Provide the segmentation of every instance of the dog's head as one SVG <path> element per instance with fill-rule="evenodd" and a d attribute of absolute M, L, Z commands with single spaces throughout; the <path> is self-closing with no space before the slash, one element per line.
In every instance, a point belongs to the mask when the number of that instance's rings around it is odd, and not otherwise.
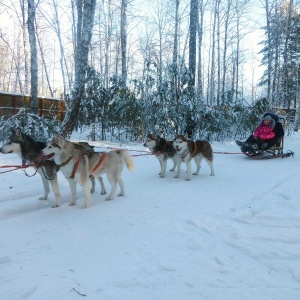
<path fill-rule="evenodd" d="M 181 135 L 176 135 L 173 141 L 173 146 L 177 153 L 180 153 L 184 151 L 188 148 L 188 141 L 185 136 Z"/>
<path fill-rule="evenodd" d="M 41 151 L 43 155 L 45 160 L 46 159 L 54 158 L 54 160 L 63 161 L 73 155 L 75 149 L 74 145 L 63 137 L 57 134 L 55 134 L 55 135 L 49 144 Z"/>
<path fill-rule="evenodd" d="M 21 144 L 25 142 L 25 136 L 22 132 L 20 128 L 14 129 L 15 128 L 11 128 L 11 133 L 5 145 L 2 145 L 4 146 L 0 148 L 0 152 L 4 154 L 13 153 L 20 154 L 22 149 L 21 148 Z"/>
<path fill-rule="evenodd" d="M 144 146 L 150 149 L 150 150 L 153 149 L 154 149 L 154 146 L 155 148 L 157 142 L 156 138 L 153 134 L 149 133 L 147 136 L 146 141 L 144 144 Z"/>
<path fill-rule="evenodd" d="M 162 148 L 166 145 L 167 141 L 165 138 L 161 137 L 157 137 L 156 141 L 156 145 L 160 148 Z"/>

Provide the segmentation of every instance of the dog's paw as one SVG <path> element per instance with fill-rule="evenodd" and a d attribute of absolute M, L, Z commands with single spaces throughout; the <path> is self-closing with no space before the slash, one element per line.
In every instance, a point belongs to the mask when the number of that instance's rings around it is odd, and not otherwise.
<path fill-rule="evenodd" d="M 105 191 L 101 191 L 100 195 L 104 195 L 108 192 Z"/>
<path fill-rule="evenodd" d="M 174 178 L 179 178 L 179 175 L 175 175 Z"/>
<path fill-rule="evenodd" d="M 81 208 L 81 209 L 85 209 L 90 207 L 90 205 L 88 205 L 84 204 Z"/>
<path fill-rule="evenodd" d="M 90 192 L 90 193 L 94 193 L 95 191 L 95 189 L 91 189 Z"/>
<path fill-rule="evenodd" d="M 49 198 L 46 196 L 41 196 L 43 197 L 39 197 L 39 200 L 47 200 Z"/>
<path fill-rule="evenodd" d="M 189 178 L 184 179 L 187 181 L 188 181 L 192 180 Z"/>
<path fill-rule="evenodd" d="M 70 201 L 69 204 L 69 206 L 73 206 L 76 205 L 76 201 Z"/>
<path fill-rule="evenodd" d="M 114 199 L 110 197 L 106 197 L 105 200 L 105 201 L 109 201 Z"/>
<path fill-rule="evenodd" d="M 117 196 L 119 197 L 124 196 L 125 196 L 125 194 L 120 192 Z"/>
<path fill-rule="evenodd" d="M 54 204 L 53 203 L 52 208 L 56 208 L 59 207 L 59 204 Z"/>
<path fill-rule="evenodd" d="M 165 178 L 165 175 L 160 175 L 160 178 Z"/>

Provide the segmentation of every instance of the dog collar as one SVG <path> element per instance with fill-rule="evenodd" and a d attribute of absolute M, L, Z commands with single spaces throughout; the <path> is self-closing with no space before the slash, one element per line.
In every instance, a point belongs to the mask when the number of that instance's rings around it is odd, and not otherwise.
<path fill-rule="evenodd" d="M 74 155 L 71 156 L 65 161 L 61 164 L 60 164 L 56 166 L 60 167 L 64 166 L 69 163 L 73 156 Z"/>

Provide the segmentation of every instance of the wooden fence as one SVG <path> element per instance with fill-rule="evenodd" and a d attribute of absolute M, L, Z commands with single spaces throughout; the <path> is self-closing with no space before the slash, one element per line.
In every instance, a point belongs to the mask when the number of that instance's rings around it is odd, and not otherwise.
<path fill-rule="evenodd" d="M 25 108 L 29 113 L 31 110 L 31 106 L 30 102 L 31 100 L 30 96 L 26 95 L 16 94 L 10 93 L 0 92 L 0 117 L 5 116 L 9 117 L 18 113 L 21 108 Z M 62 121 L 64 117 L 65 113 L 65 102 L 61 100 L 55 99 L 38 97 L 38 112 L 39 116 L 49 116 L 50 114 L 55 115 L 58 120 Z"/>

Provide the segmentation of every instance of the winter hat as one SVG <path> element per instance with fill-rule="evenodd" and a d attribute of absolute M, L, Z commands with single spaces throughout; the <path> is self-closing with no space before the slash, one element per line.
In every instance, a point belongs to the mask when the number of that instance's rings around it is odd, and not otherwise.
<path fill-rule="evenodd" d="M 269 121 L 273 120 L 271 116 L 270 115 L 266 115 L 268 116 L 265 116 L 263 120 L 269 120 Z"/>
<path fill-rule="evenodd" d="M 270 121 L 269 125 L 270 123 L 270 127 L 274 127 L 275 125 L 275 121 L 270 115 L 266 115 L 268 116 L 265 116 L 261 122 L 261 125 L 264 121 L 265 120 L 269 120 Z"/>

